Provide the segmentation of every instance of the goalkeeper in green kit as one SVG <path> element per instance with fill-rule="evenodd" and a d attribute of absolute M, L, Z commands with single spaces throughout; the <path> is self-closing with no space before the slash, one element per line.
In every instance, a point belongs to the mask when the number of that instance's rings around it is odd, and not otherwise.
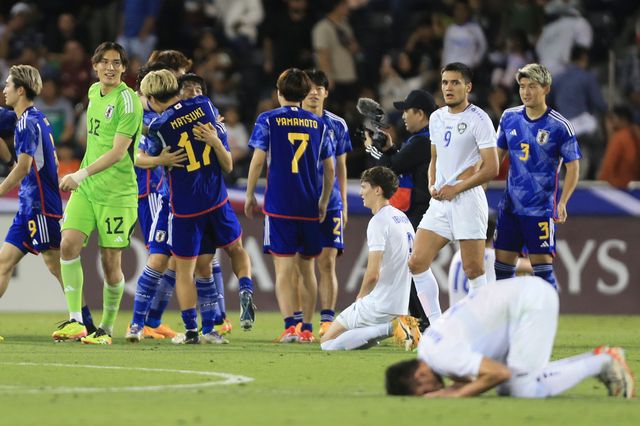
<path fill-rule="evenodd" d="M 123 47 L 113 42 L 105 42 L 97 47 L 92 58 L 92 64 L 99 81 L 91 86 L 88 93 L 89 103 L 87 113 L 87 148 L 79 171 L 65 176 L 59 184 L 62 191 L 74 191 L 64 211 L 60 252 L 61 256 L 61 272 L 70 318 L 51 334 L 55 341 L 81 341 L 88 344 L 111 344 L 112 329 L 119 307 L 125 283 L 121 265 L 122 249 L 128 247 L 137 217 L 137 187 L 133 158 L 142 128 L 142 107 L 138 97 L 121 79 L 127 65 L 127 58 Z M 103 298 L 103 317 L 97 331 L 87 336 L 87 331 L 81 320 L 83 273 L 80 254 L 93 230 L 97 230 L 104 277 Z"/>

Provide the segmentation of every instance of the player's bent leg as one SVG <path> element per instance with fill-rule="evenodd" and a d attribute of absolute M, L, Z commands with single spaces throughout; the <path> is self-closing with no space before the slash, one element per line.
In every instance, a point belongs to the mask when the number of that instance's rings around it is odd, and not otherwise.
<path fill-rule="evenodd" d="M 296 271 L 295 256 L 282 256 L 272 255 L 276 278 L 276 297 L 280 311 L 284 321 L 284 332 L 275 340 L 282 343 L 295 342 L 299 341 L 298 334 L 295 329 L 295 322 L 293 314 L 297 306 L 296 294 L 295 289 L 296 282 L 291 279 L 294 275 Z"/>
<path fill-rule="evenodd" d="M 13 274 L 14 268 L 25 255 L 25 253 L 12 244 L 5 242 L 0 249 L 0 297 L 2 297 L 6 290 Z"/>
<path fill-rule="evenodd" d="M 121 267 L 121 262 L 122 250 L 119 248 L 109 248 L 101 247 L 101 261 L 104 273 L 103 298 L 103 316 L 97 331 L 94 333 L 98 343 L 103 344 L 102 339 L 98 339 L 102 329 L 109 337 L 109 341 L 113 333 L 113 328 L 119 309 L 125 285 L 124 276 Z M 93 334 L 85 338 L 90 339 Z"/>
<path fill-rule="evenodd" d="M 232 268 L 239 281 L 240 303 L 240 326 L 246 331 L 251 330 L 255 321 L 255 306 L 253 302 L 253 283 L 251 277 L 251 263 L 248 254 L 242 244 L 241 238 L 238 238 L 237 240 L 225 248 L 225 249 L 231 260 L 232 264 Z"/>
<path fill-rule="evenodd" d="M 321 318 L 321 324 L 319 332 L 321 338 L 329 328 L 334 319 L 338 288 L 338 283 L 335 270 L 338 251 L 336 248 L 324 247 L 318 259 L 318 266 L 320 277 L 318 285 L 318 296 L 320 300 Z"/>
<path fill-rule="evenodd" d="M 416 234 L 412 253 L 408 263 L 411 273 L 415 275 L 426 271 L 431 265 L 438 253 L 450 240 L 430 230 L 419 228 Z"/>

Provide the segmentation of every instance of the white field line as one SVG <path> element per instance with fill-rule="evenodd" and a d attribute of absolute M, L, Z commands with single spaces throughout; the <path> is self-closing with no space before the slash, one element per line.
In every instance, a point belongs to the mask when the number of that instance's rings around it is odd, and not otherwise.
<path fill-rule="evenodd" d="M 219 381 L 185 384 L 176 384 L 145 386 L 97 387 L 67 387 L 63 386 L 59 387 L 45 386 L 30 387 L 22 386 L 0 385 L 0 393 L 23 394 L 51 393 L 60 394 L 82 393 L 123 392 L 141 392 L 175 390 L 189 390 L 217 386 L 232 385 L 251 382 L 255 379 L 249 377 L 219 372 L 186 370 L 114 366 L 88 365 L 49 363 L 15 362 L 0 362 L 0 365 L 31 366 L 44 366 L 66 368 L 82 368 L 112 370 L 120 370 L 155 373 L 169 373 L 208 377 L 213 377 L 223 379 Z"/>

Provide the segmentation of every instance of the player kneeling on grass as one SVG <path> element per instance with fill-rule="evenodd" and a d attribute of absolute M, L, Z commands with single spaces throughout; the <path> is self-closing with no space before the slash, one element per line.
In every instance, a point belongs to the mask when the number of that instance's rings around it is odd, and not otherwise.
<path fill-rule="evenodd" d="M 635 380 L 628 366 L 622 349 L 602 346 L 592 351 L 568 358 L 549 362 L 557 326 L 558 314 L 558 294 L 549 283 L 538 277 L 518 277 L 488 284 L 468 296 L 448 310 L 443 317 L 426 331 L 418 348 L 418 358 L 391 365 L 386 372 L 386 393 L 393 395 L 411 395 L 433 397 L 460 397 L 477 395 L 497 386 L 498 395 L 528 398 L 542 398 L 558 395 L 589 377 L 596 376 L 607 388 L 610 396 L 630 398 L 635 396 Z M 446 388 L 442 377 L 449 377 L 454 382 Z"/>
<path fill-rule="evenodd" d="M 420 333 L 415 318 L 407 317 L 411 279 L 408 263 L 415 235 L 413 227 L 405 214 L 388 203 L 398 187 L 398 179 L 391 169 L 379 166 L 367 170 L 362 174 L 360 194 L 366 207 L 370 208 L 374 216 L 369 222 L 367 230 L 367 242 L 369 250 L 368 261 L 360 291 L 355 302 L 341 313 L 321 339 L 321 349 L 326 350 L 344 350 L 363 349 L 375 345 L 378 341 L 392 336 L 409 351 L 415 348 L 420 340 Z"/>

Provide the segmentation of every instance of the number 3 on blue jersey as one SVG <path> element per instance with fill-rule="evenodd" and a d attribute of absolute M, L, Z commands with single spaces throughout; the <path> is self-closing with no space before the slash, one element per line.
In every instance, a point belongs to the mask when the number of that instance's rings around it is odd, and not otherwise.
<path fill-rule="evenodd" d="M 299 173 L 299 168 L 298 163 L 308 145 L 309 138 L 309 134 L 305 133 L 288 133 L 288 139 L 291 144 L 295 146 L 295 141 L 300 141 L 300 144 L 296 150 L 293 157 L 292 162 L 292 173 Z"/>

